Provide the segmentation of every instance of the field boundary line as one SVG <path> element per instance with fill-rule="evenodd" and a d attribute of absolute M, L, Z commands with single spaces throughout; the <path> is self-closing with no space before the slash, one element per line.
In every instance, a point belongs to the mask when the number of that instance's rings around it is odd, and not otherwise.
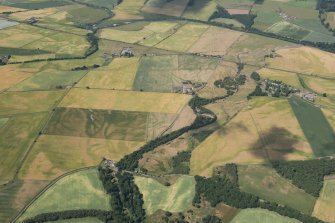
<path fill-rule="evenodd" d="M 41 191 L 34 197 L 31 200 L 15 217 L 9 222 L 14 223 L 27 211 L 27 209 L 39 198 L 49 189 L 59 181 L 64 178 L 75 173 L 86 170 L 97 168 L 97 166 L 87 166 L 89 167 L 84 167 L 70 171 L 59 176 L 53 180 Z"/>

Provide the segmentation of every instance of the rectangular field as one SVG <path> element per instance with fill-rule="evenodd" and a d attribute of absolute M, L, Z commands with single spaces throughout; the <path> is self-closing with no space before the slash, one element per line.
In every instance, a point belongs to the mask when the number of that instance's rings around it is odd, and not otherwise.
<path fill-rule="evenodd" d="M 289 99 L 290 104 L 299 123 L 307 139 L 313 150 L 314 156 L 316 157 L 331 156 L 335 154 L 334 143 L 335 145 L 335 134 L 333 130 L 320 108 L 303 100 L 303 99 L 294 96 Z"/>
<path fill-rule="evenodd" d="M 94 166 L 99 164 L 103 157 L 117 161 L 127 154 L 128 154 L 134 151 L 144 144 L 144 142 L 114 140 L 110 140 L 94 138 L 74 137 L 50 135 L 42 135 L 34 146 L 26 160 L 19 174 L 19 179 L 32 180 L 51 180 L 67 172 L 80 168 L 88 166 Z"/>
<path fill-rule="evenodd" d="M 168 93 L 141 92 L 125 91 L 120 91 L 89 89 L 72 89 L 69 93 L 60 104 L 61 107 L 83 108 L 92 109 L 118 110 L 125 111 L 151 112 L 164 113 L 178 113 L 182 108 L 186 104 L 191 96 L 187 95 Z"/>

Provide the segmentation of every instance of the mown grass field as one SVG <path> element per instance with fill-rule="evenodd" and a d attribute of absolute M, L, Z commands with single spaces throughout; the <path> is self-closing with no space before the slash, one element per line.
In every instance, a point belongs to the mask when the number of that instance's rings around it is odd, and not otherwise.
<path fill-rule="evenodd" d="M 6 92 L 0 94 L 0 116 L 26 113 L 41 112 L 47 111 L 51 109 L 62 96 L 65 92 L 62 90 L 58 91 L 42 91 L 20 92 Z"/>
<path fill-rule="evenodd" d="M 313 210 L 316 199 L 311 195 L 293 185 L 290 181 L 285 178 L 281 177 L 277 172 L 269 167 L 258 165 L 249 165 L 247 166 L 238 166 L 238 179 L 241 190 L 242 190 L 248 193 L 256 195 L 266 200 L 289 206 L 294 209 L 298 210 L 306 214 L 311 214 Z"/>
<path fill-rule="evenodd" d="M 335 204 L 335 181 L 334 176 L 328 176 L 330 177 L 326 177 L 319 199 L 318 199 L 314 209 L 313 216 L 314 216 L 324 221 L 329 222 L 334 222 L 335 220 L 335 214 L 333 210 L 334 210 Z"/>
<path fill-rule="evenodd" d="M 54 90 L 58 87 L 60 87 L 64 88 L 68 86 L 72 86 L 88 72 L 86 71 L 65 71 L 49 70 L 45 70 L 41 72 L 40 72 L 29 78 L 21 82 L 10 89 L 10 91 L 18 91 L 41 90 Z"/>
<path fill-rule="evenodd" d="M 19 179 L 32 180 L 51 180 L 67 172 L 80 168 L 88 166 L 94 166 L 99 164 L 103 157 L 117 161 L 121 159 L 125 155 L 134 151 L 144 144 L 145 142 L 117 140 L 109 140 L 98 138 L 70 137 L 71 136 L 42 135 L 32 149 L 23 166 L 19 174 Z"/>
<path fill-rule="evenodd" d="M 116 89 L 121 90 L 131 90 L 137 70 L 139 62 L 139 58 L 116 58 L 107 66 L 101 67 L 97 69 L 91 71 L 75 86 L 80 87 L 86 87 L 88 86 L 92 88 Z"/>
<path fill-rule="evenodd" d="M 34 114 L 18 116 L 13 117 L 8 119 L 5 126 L 0 129 L 0 151 L 2 155 L 0 157 L 0 182 L 5 183 L 13 178 L 27 150 L 37 136 L 42 126 L 43 121 L 45 121 L 47 113 L 37 113 L 39 114 Z"/>
<path fill-rule="evenodd" d="M 160 209 L 171 212 L 183 212 L 192 202 L 195 192 L 195 181 L 193 177 L 189 176 L 180 176 L 174 184 L 168 187 L 164 186 L 155 180 L 150 178 L 140 177 L 135 177 L 135 182 L 143 195 L 144 203 L 144 207 L 146 211 L 147 215 L 151 215 L 156 211 Z"/>
<path fill-rule="evenodd" d="M 89 169 L 72 174 L 61 179 L 53 185 L 46 191 L 36 200 L 34 202 L 19 219 L 18 222 L 22 222 L 23 220 L 37 215 L 42 213 L 49 212 L 69 210 L 84 209 L 93 209 L 110 210 L 109 198 L 105 192 L 102 184 L 99 178 L 97 169 Z"/>
<path fill-rule="evenodd" d="M 280 57 L 276 57 L 272 59 L 267 59 L 266 62 L 268 63 L 269 67 L 287 70 L 287 71 L 301 73 L 317 75 L 323 77 L 334 77 L 335 62 L 335 58 L 333 54 L 322 51 L 318 49 L 306 47 L 299 47 L 297 48 L 281 49 L 275 52 L 280 55 Z M 285 64 L 285 67 L 282 65 Z"/>
<path fill-rule="evenodd" d="M 335 142 L 335 134 L 331 126 L 327 120 L 321 109 L 312 104 L 309 103 L 300 98 L 296 97 L 291 97 L 289 100 L 290 104 L 305 135 L 313 150 L 314 157 L 331 156 L 335 153 L 333 146 Z"/>
<path fill-rule="evenodd" d="M 185 95 L 169 93 L 140 92 L 126 91 L 117 91 L 89 89 L 72 89 L 68 95 L 64 99 L 59 106 L 64 107 L 80 108 L 95 109 L 117 110 L 126 111 L 149 112 L 166 113 L 178 113 L 182 108 L 186 104 L 190 98 L 190 95 Z"/>
<path fill-rule="evenodd" d="M 280 223 L 301 223 L 300 221 L 280 215 L 275 212 L 270 211 L 262 209 L 245 209 L 240 211 L 238 215 L 230 222 L 233 223 L 251 223 L 249 222 L 258 223 L 275 223 L 273 222 Z"/>
<path fill-rule="evenodd" d="M 197 147 L 193 150 L 190 165 L 191 174 L 197 174 L 207 176 L 211 175 L 213 167 L 228 163 L 249 164 L 256 164 L 265 163 L 271 160 L 294 160 L 305 159 L 313 157 L 313 152 L 287 100 L 285 99 L 277 99 L 266 97 L 258 97 L 253 99 L 249 104 L 249 108 L 243 110 L 238 114 L 228 123 L 220 128 L 211 135 Z"/>
<path fill-rule="evenodd" d="M 100 110 L 69 108 L 58 108 L 48 124 L 45 133 L 49 135 L 57 135 L 83 137 L 98 138 L 132 141 L 146 141 L 146 133 L 147 121 L 149 114 L 144 112 L 126 112 L 122 111 Z"/>

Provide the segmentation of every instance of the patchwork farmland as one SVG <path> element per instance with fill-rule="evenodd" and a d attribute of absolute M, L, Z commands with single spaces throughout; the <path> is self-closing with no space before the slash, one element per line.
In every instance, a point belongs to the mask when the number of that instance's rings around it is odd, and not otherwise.
<path fill-rule="evenodd" d="M 335 44 L 333 14 L 335 4 L 326 0 L 263 0 L 108 0 L 7 0 L 0 2 L 0 222 L 8 223 L 57 222 L 61 223 L 144 222 L 150 223 L 165 222 L 227 222 L 234 223 L 253 222 L 334 223 L 335 125 Z"/>

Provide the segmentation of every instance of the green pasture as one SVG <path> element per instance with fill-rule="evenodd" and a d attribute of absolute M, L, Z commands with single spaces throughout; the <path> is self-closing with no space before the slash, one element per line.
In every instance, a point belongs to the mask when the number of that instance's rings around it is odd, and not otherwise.
<path fill-rule="evenodd" d="M 196 0 L 193 5 L 187 7 L 184 12 L 182 16 L 182 17 L 190 19 L 205 21 L 208 21 L 210 17 L 214 12 L 216 9 L 217 5 L 216 1 L 208 0 Z"/>
<path fill-rule="evenodd" d="M 282 216 L 274 212 L 262 209 L 242 209 L 236 217 L 235 216 L 231 222 L 232 223 L 282 223 L 302 223 L 299 221 L 288 217 Z"/>
<path fill-rule="evenodd" d="M 105 222 L 96 218 L 76 218 L 74 219 L 62 220 L 52 221 L 55 223 L 101 223 Z M 49 221 L 48 223 L 50 223 Z"/>
<path fill-rule="evenodd" d="M 93 209 L 110 210 L 109 197 L 105 192 L 101 181 L 100 181 L 97 169 L 89 169 L 72 174 L 63 178 L 58 181 L 47 190 L 37 199 L 34 202 L 25 212 L 20 218 L 17 222 L 22 222 L 23 220 L 43 213 L 50 212 L 70 210 L 87 209 Z"/>
<path fill-rule="evenodd" d="M 38 9 L 63 6 L 70 4 L 72 4 L 68 1 L 58 0 L 52 0 L 54 1 L 48 0 L 37 1 L 31 0 L 20 1 L 14 0 L 9 0 L 2 3 L 12 7 L 14 7 L 28 9 Z"/>
<path fill-rule="evenodd" d="M 174 184 L 168 187 L 163 185 L 157 181 L 153 179 L 144 177 L 135 177 L 135 182 L 143 195 L 144 203 L 144 207 L 148 216 L 154 213 L 160 209 L 171 212 L 182 212 L 186 210 L 191 204 L 195 193 L 195 181 L 193 177 L 189 176 L 180 176 Z"/>
<path fill-rule="evenodd" d="M 97 138 L 133 141 L 145 141 L 146 135 L 147 120 L 149 113 L 141 112 L 132 112 L 118 111 L 102 110 L 67 108 L 58 108 L 49 123 L 45 131 L 46 134 L 53 135 L 73 136 Z"/>
<path fill-rule="evenodd" d="M 313 196 L 308 194 L 302 190 L 293 185 L 290 181 L 282 177 L 274 170 L 269 167 L 258 165 L 251 165 L 247 166 L 238 166 L 239 184 L 242 190 L 248 193 L 256 195 L 266 200 L 289 206 L 290 207 L 300 211 L 307 214 L 311 214 L 316 200 Z"/>
<path fill-rule="evenodd" d="M 111 9 L 112 9 L 117 5 L 118 1 L 119 0 L 107 0 L 109 1 L 103 0 L 81 0 L 77 1 L 80 2 L 88 4 L 97 6 L 101 7 L 105 7 Z"/>
<path fill-rule="evenodd" d="M 28 115 L 16 116 L 9 119 L 4 127 L 0 129 L 0 154 L 1 152 L 0 161 L 0 183 L 5 183 L 13 178 L 27 150 L 37 136 L 42 127 L 43 122 L 46 118 L 47 114 L 45 113 L 37 113 Z"/>
<path fill-rule="evenodd" d="M 87 71 L 64 71 L 50 70 L 46 70 L 36 74 L 30 78 L 25 80 L 17 85 L 16 85 L 9 90 L 12 91 L 18 91 L 41 90 L 53 90 L 57 88 L 58 87 L 64 88 L 68 86 L 72 86 L 73 85 L 86 74 Z"/>
<path fill-rule="evenodd" d="M 288 37 L 294 39 L 301 40 L 311 32 L 298 26 L 285 21 L 281 21 L 281 22 L 276 23 L 266 30 L 267 32 L 271 32 L 281 36 Z"/>
<path fill-rule="evenodd" d="M 331 126 L 326 118 L 320 108 L 300 98 L 293 96 L 289 100 L 291 106 L 307 139 L 311 146 L 316 157 L 329 156 L 334 155 L 335 153 L 334 145 L 335 141 L 335 135 L 333 130 Z"/>

